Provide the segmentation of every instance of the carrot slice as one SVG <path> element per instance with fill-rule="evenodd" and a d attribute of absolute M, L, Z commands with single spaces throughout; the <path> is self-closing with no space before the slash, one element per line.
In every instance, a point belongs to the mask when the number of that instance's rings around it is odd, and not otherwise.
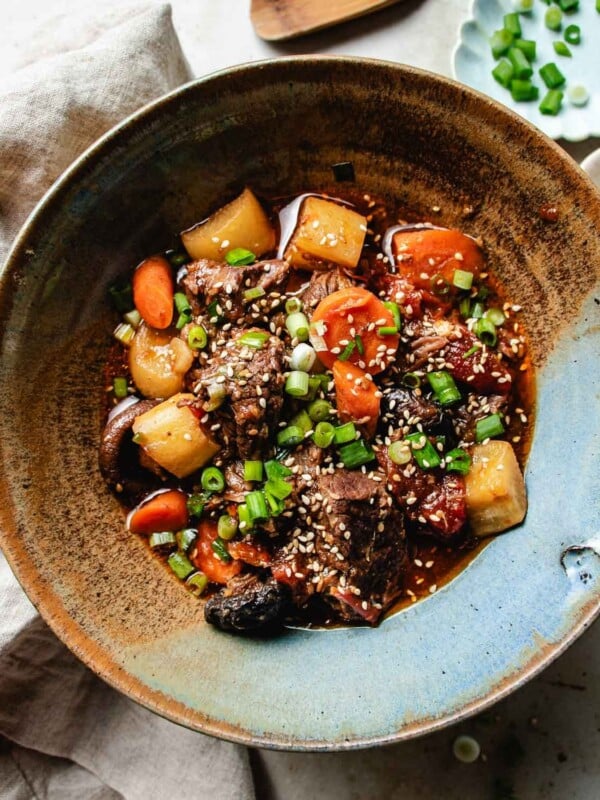
<path fill-rule="evenodd" d="M 149 535 L 155 532 L 180 530 L 186 526 L 188 521 L 188 516 L 186 496 L 183 492 L 176 490 L 170 490 L 156 495 L 143 502 L 130 513 L 128 520 L 128 527 L 131 532 L 137 534 Z"/>
<path fill-rule="evenodd" d="M 368 378 L 365 372 L 353 364 L 337 360 L 333 366 L 333 372 L 336 395 L 336 404 L 341 422 L 351 421 L 364 425 L 369 436 L 374 435 L 380 408 L 380 392 L 374 382 Z"/>
<path fill-rule="evenodd" d="M 193 564 L 206 575 L 210 582 L 221 584 L 225 584 L 241 571 L 243 564 L 241 560 L 233 560 L 229 562 L 222 561 L 213 551 L 212 544 L 218 536 L 217 522 L 206 520 L 200 523 L 198 530 L 198 542 L 190 557 Z"/>
<path fill-rule="evenodd" d="M 422 228 L 398 232 L 392 238 L 392 250 L 402 276 L 406 277 L 414 286 L 441 294 L 453 290 L 454 271 L 459 270 L 472 273 L 475 281 L 478 277 L 484 262 L 483 254 L 480 247 L 472 238 L 457 230 L 451 229 Z"/>
<path fill-rule="evenodd" d="M 159 256 L 152 256 L 141 263 L 135 270 L 132 282 L 134 305 L 146 323 L 152 327 L 159 329 L 165 329 L 171 324 L 173 316 L 174 284 L 171 268 L 167 260 Z"/>
<path fill-rule="evenodd" d="M 336 291 L 322 300 L 314 311 L 311 321 L 311 336 L 319 335 L 324 339 L 327 350 L 316 348 L 318 357 L 330 369 L 346 348 L 350 347 L 351 352 L 344 361 L 356 364 L 371 374 L 377 374 L 386 368 L 398 346 L 399 340 L 398 334 L 380 335 L 380 328 L 394 328 L 394 319 L 390 310 L 372 293 L 360 287 L 353 286 Z M 315 325 L 321 321 L 323 325 Z"/>
<path fill-rule="evenodd" d="M 271 556 L 269 552 L 265 547 L 243 540 L 241 541 L 231 541 L 228 546 L 229 553 L 235 558 L 255 567 L 268 567 L 271 562 Z"/>

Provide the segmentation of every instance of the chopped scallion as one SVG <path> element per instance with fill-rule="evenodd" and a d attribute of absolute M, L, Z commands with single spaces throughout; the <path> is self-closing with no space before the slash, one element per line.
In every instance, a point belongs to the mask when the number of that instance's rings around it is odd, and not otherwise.
<path fill-rule="evenodd" d="M 431 291 L 437 295 L 442 297 L 447 295 L 450 291 L 450 284 L 442 275 L 438 273 L 433 276 L 430 280 Z"/>
<path fill-rule="evenodd" d="M 412 451 L 410 445 L 404 441 L 396 441 L 388 446 L 388 453 L 389 457 L 394 464 L 401 465 L 408 463 L 412 458 Z"/>
<path fill-rule="evenodd" d="M 221 470 L 216 467 L 212 466 L 204 469 L 201 475 L 201 483 L 202 487 L 205 491 L 209 491 L 215 493 L 221 492 L 225 487 L 225 479 Z"/>
<path fill-rule="evenodd" d="M 185 582 L 186 587 L 194 596 L 199 597 L 204 593 L 208 583 L 208 577 L 203 573 L 198 571 L 188 577 Z"/>
<path fill-rule="evenodd" d="M 348 469 L 353 469 L 364 465 L 375 459 L 375 454 L 372 448 L 363 440 L 358 440 L 345 445 L 339 449 L 339 454 L 344 466 Z"/>
<path fill-rule="evenodd" d="M 259 460 L 246 460 L 244 463 L 244 480 L 250 482 L 263 480 L 263 462 Z"/>
<path fill-rule="evenodd" d="M 310 403 L 307 409 L 308 414 L 311 420 L 315 422 L 320 422 L 328 419 L 332 410 L 331 404 L 325 400 L 317 399 Z"/>
<path fill-rule="evenodd" d="M 162 552 L 167 552 L 173 550 L 177 543 L 175 535 L 171 532 L 155 532 L 149 538 L 149 545 L 152 550 Z"/>
<path fill-rule="evenodd" d="M 510 32 L 515 38 L 520 37 L 522 33 L 520 21 L 519 14 L 515 12 L 507 14 L 503 16 L 503 25 L 504 29 Z"/>
<path fill-rule="evenodd" d="M 339 359 L 341 361 L 347 361 L 350 357 L 356 348 L 356 344 L 354 340 L 350 340 L 341 353 L 340 352 Z"/>
<path fill-rule="evenodd" d="M 246 301 L 251 301 L 260 298 L 266 294 L 265 289 L 259 286 L 250 288 L 244 291 L 243 296 Z"/>
<path fill-rule="evenodd" d="M 589 100 L 589 94 L 586 88 L 580 84 L 570 86 L 567 92 L 569 102 L 573 105 L 578 107 L 585 106 Z"/>
<path fill-rule="evenodd" d="M 406 436 L 406 440 L 410 445 L 414 459 L 420 468 L 425 469 L 430 469 L 438 467 L 441 463 L 441 459 L 437 451 L 424 433 L 417 432 Z"/>
<path fill-rule="evenodd" d="M 227 514 L 223 514 L 218 518 L 217 526 L 218 536 L 225 541 L 231 540 L 237 532 L 238 528 L 238 520 L 234 517 Z"/>
<path fill-rule="evenodd" d="M 114 338 L 116 338 L 122 344 L 126 346 L 130 345 L 135 335 L 135 330 L 132 325 L 125 323 L 120 323 L 115 329 L 113 333 Z"/>
<path fill-rule="evenodd" d="M 490 39 L 490 44 L 494 58 L 497 59 L 506 53 L 512 44 L 514 38 L 512 33 L 505 29 L 501 29 L 495 31 Z"/>
<path fill-rule="evenodd" d="M 500 327 L 504 323 L 506 319 L 505 315 L 501 309 L 495 307 L 491 307 L 486 310 L 483 317 L 491 322 L 497 327 Z"/>
<path fill-rule="evenodd" d="M 471 301 L 469 297 L 464 298 L 460 301 L 459 308 L 460 315 L 465 319 L 471 318 Z"/>
<path fill-rule="evenodd" d="M 207 495 L 198 493 L 195 493 L 190 496 L 187 501 L 187 510 L 191 516 L 199 517 L 202 515 L 204 507 L 208 499 Z"/>
<path fill-rule="evenodd" d="M 478 319 L 484 316 L 485 309 L 484 304 L 480 302 L 476 302 L 472 305 L 471 312 L 471 318 Z"/>
<path fill-rule="evenodd" d="M 252 532 L 254 526 L 249 514 L 248 508 L 246 503 L 238 504 L 238 511 L 239 529 L 241 533 L 246 534 Z"/>
<path fill-rule="evenodd" d="M 121 399 L 127 397 L 128 393 L 128 383 L 127 378 L 123 377 L 115 377 L 113 380 L 113 391 L 116 398 Z"/>
<path fill-rule="evenodd" d="M 451 374 L 446 371 L 427 372 L 427 377 L 428 381 L 431 386 L 438 401 L 442 405 L 449 405 L 461 399 L 461 395 Z"/>
<path fill-rule="evenodd" d="M 398 334 L 398 329 L 393 326 L 383 326 L 378 328 L 378 335 L 381 337 L 389 336 Z"/>
<path fill-rule="evenodd" d="M 509 60 L 513 66 L 515 79 L 528 80 L 533 74 L 533 69 L 523 51 L 515 47 L 511 47 L 507 54 Z"/>
<path fill-rule="evenodd" d="M 355 344 L 356 344 L 356 348 L 360 356 L 364 354 L 364 346 L 362 338 L 358 333 L 354 338 Z"/>
<path fill-rule="evenodd" d="M 476 441 L 481 442 L 489 438 L 499 436 L 505 431 L 501 416 L 497 413 L 495 413 L 477 421 L 476 426 Z"/>
<path fill-rule="evenodd" d="M 293 472 L 279 461 L 273 459 L 265 462 L 264 467 L 265 472 L 269 480 L 275 480 L 281 478 L 292 477 Z"/>
<path fill-rule="evenodd" d="M 297 428 L 301 429 L 304 435 L 308 433 L 313 430 L 314 425 L 312 420 L 307 411 L 303 409 L 295 415 L 290 421 L 290 425 Z"/>
<path fill-rule="evenodd" d="M 317 424 L 312 437 L 315 445 L 321 448 L 326 448 L 330 446 L 334 440 L 335 430 L 334 426 L 328 422 L 322 421 Z"/>
<path fill-rule="evenodd" d="M 564 32 L 564 38 L 566 42 L 572 45 L 579 45 L 581 41 L 581 31 L 579 25 L 572 24 L 567 26 Z"/>
<path fill-rule="evenodd" d="M 246 331 L 237 340 L 239 344 L 258 350 L 262 349 L 268 340 L 269 338 L 269 333 L 262 331 Z"/>
<path fill-rule="evenodd" d="M 302 312 L 293 312 L 287 316 L 285 324 L 289 334 L 294 339 L 296 339 L 301 342 L 307 341 L 309 337 L 309 323 L 306 315 Z"/>
<path fill-rule="evenodd" d="M 532 40 L 516 39 L 513 46 L 522 51 L 529 62 L 533 62 L 536 58 L 536 42 Z"/>
<path fill-rule="evenodd" d="M 285 310 L 288 315 L 302 311 L 302 303 L 300 299 L 296 297 L 291 297 L 286 301 L 285 306 Z"/>
<path fill-rule="evenodd" d="M 534 4 L 534 0 L 513 0 L 513 8 L 518 12 L 524 14 L 531 12 Z"/>
<path fill-rule="evenodd" d="M 458 269 L 454 273 L 452 282 L 454 286 L 460 289 L 465 290 L 470 290 L 472 286 L 473 280 L 473 274 L 474 273 Z"/>
<path fill-rule="evenodd" d="M 256 491 L 250 492 L 246 495 L 245 499 L 250 519 L 253 522 L 263 522 L 268 519 L 269 513 L 265 497 L 262 491 Z"/>
<path fill-rule="evenodd" d="M 544 21 L 547 28 L 554 31 L 558 31 L 561 29 L 563 13 L 559 7 L 552 5 L 545 11 Z"/>
<path fill-rule="evenodd" d="M 466 359 L 470 357 L 480 350 L 481 350 L 481 346 L 479 345 L 474 345 L 466 351 L 463 356 L 463 359 Z"/>
<path fill-rule="evenodd" d="M 564 96 L 562 91 L 558 89 L 551 89 L 546 94 L 539 105 L 539 109 L 542 114 L 556 116 L 559 112 L 562 105 L 563 96 Z"/>
<path fill-rule="evenodd" d="M 517 102 L 521 102 L 535 100 L 539 97 L 539 90 L 537 86 L 533 85 L 530 80 L 514 78 L 511 82 L 510 89 L 512 98 Z"/>
<path fill-rule="evenodd" d="M 496 65 L 492 71 L 492 75 L 499 84 L 508 89 L 514 76 L 514 68 L 508 59 L 502 58 Z"/>
<path fill-rule="evenodd" d="M 251 251 L 247 249 L 239 247 L 228 251 L 225 257 L 226 262 L 231 266 L 245 266 L 253 264 L 256 260 L 256 255 Z"/>
<path fill-rule="evenodd" d="M 413 389 L 419 388 L 421 384 L 421 377 L 413 372 L 407 372 L 402 375 L 401 382 L 406 387 Z"/>
<path fill-rule="evenodd" d="M 539 73 L 546 86 L 550 89 L 554 89 L 562 87 L 565 83 L 566 79 L 554 62 L 549 62 L 540 68 Z"/>
<path fill-rule="evenodd" d="M 401 314 L 399 306 L 396 302 L 390 301 L 384 301 L 383 304 L 386 308 L 392 314 L 393 320 L 394 325 L 397 331 L 400 331 L 402 326 Z"/>
<path fill-rule="evenodd" d="M 553 42 L 553 47 L 556 54 L 565 57 L 572 57 L 571 51 L 567 45 L 562 41 L 558 40 Z"/>
<path fill-rule="evenodd" d="M 355 440 L 357 431 L 353 422 L 348 422 L 334 428 L 334 442 L 338 445 L 344 444 Z"/>
<path fill-rule="evenodd" d="M 300 370 L 308 373 L 314 365 L 316 358 L 316 353 L 313 347 L 309 344 L 305 342 L 299 342 L 294 348 L 291 354 L 290 361 L 290 366 L 292 370 Z"/>
<path fill-rule="evenodd" d="M 492 347 L 496 345 L 497 340 L 496 327 L 489 319 L 483 318 L 477 320 L 477 321 L 473 327 L 473 331 L 483 344 Z"/>
<path fill-rule="evenodd" d="M 460 448 L 456 448 L 445 454 L 445 467 L 447 471 L 453 471 L 463 475 L 466 475 L 469 471 L 471 463 L 471 457 L 466 451 Z"/>
<path fill-rule="evenodd" d="M 288 374 L 285 385 L 285 392 L 294 397 L 303 397 L 307 395 L 309 387 L 309 377 L 307 373 L 299 370 L 293 370 Z"/>
<path fill-rule="evenodd" d="M 563 12 L 571 12 L 576 11 L 579 5 L 579 0 L 558 0 L 558 3 Z"/>
<path fill-rule="evenodd" d="M 179 331 L 182 328 L 192 320 L 192 309 L 186 296 L 184 293 L 179 292 L 174 294 L 174 300 L 176 308 L 179 313 L 179 316 L 176 323 L 176 327 Z"/>
<path fill-rule="evenodd" d="M 178 551 L 173 553 L 168 557 L 167 562 L 169 566 L 178 578 L 183 580 L 189 576 L 194 571 L 194 567 L 184 553 Z"/>
<path fill-rule="evenodd" d="M 232 558 L 229 553 L 227 549 L 225 541 L 218 537 L 211 542 L 211 547 L 213 552 L 217 558 L 225 563 L 231 562 Z"/>
<path fill-rule="evenodd" d="M 206 331 L 202 325 L 196 325 L 189 328 L 187 339 L 189 347 L 193 350 L 199 350 L 207 346 L 208 339 Z"/>
<path fill-rule="evenodd" d="M 277 444 L 281 447 L 293 447 L 298 445 L 304 440 L 304 434 L 301 428 L 294 426 L 289 426 L 277 432 Z"/>
<path fill-rule="evenodd" d="M 141 322 L 141 315 L 137 309 L 133 309 L 123 315 L 124 321 L 129 324 L 134 328 L 138 328 Z"/>
<path fill-rule="evenodd" d="M 197 539 L 197 530 L 194 528 L 186 528 L 177 532 L 176 537 L 177 544 L 179 549 L 184 552 L 187 552 Z"/>
<path fill-rule="evenodd" d="M 291 484 L 280 478 L 268 480 L 264 485 L 264 489 L 266 493 L 271 495 L 279 500 L 284 500 L 292 493 L 293 489 Z"/>

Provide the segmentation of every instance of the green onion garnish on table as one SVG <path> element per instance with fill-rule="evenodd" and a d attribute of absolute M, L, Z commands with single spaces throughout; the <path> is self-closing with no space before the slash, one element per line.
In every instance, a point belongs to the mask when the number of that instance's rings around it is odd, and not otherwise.
<path fill-rule="evenodd" d="M 512 98 L 517 102 L 522 102 L 534 100 L 537 100 L 539 96 L 539 88 L 532 84 L 531 80 L 517 79 L 516 78 L 511 81 L 510 89 Z"/>
<path fill-rule="evenodd" d="M 539 105 L 539 109 L 542 114 L 556 116 L 559 112 L 562 105 L 563 97 L 563 92 L 558 89 L 551 89 L 546 94 Z"/>
<path fill-rule="evenodd" d="M 560 88 L 565 84 L 566 80 L 565 76 L 560 71 L 554 62 L 549 62 L 540 68 L 539 73 L 547 88 L 551 89 Z"/>
<path fill-rule="evenodd" d="M 512 44 L 514 39 L 513 33 L 505 29 L 499 29 L 493 33 L 490 39 L 490 43 L 493 55 L 496 60 L 506 53 Z"/>
<path fill-rule="evenodd" d="M 536 42 L 532 40 L 516 39 L 514 43 L 514 47 L 522 51 L 530 63 L 536 59 Z"/>
<path fill-rule="evenodd" d="M 579 45 L 581 41 L 581 31 L 579 26 L 575 24 L 571 24 L 565 29 L 564 34 L 564 38 L 566 42 L 572 45 Z"/>
<path fill-rule="evenodd" d="M 557 55 L 565 57 L 572 57 L 571 51 L 567 45 L 562 41 L 558 40 L 553 42 L 553 47 Z"/>
<path fill-rule="evenodd" d="M 505 58 L 500 59 L 500 60 L 492 71 L 492 74 L 496 81 L 505 88 L 510 89 L 511 80 L 514 78 L 514 69 L 510 61 Z M 470 304 L 468 298 L 466 302 Z M 466 317 L 470 316 L 467 312 Z"/>
<path fill-rule="evenodd" d="M 520 49 L 516 47 L 511 47 L 507 54 L 509 60 L 513 67 L 515 78 L 525 80 L 531 78 L 533 70 L 524 52 Z"/>
<path fill-rule="evenodd" d="M 560 31 L 562 24 L 562 19 L 563 15 L 561 10 L 558 6 L 552 5 L 546 10 L 544 18 L 545 26 L 552 31 Z"/>

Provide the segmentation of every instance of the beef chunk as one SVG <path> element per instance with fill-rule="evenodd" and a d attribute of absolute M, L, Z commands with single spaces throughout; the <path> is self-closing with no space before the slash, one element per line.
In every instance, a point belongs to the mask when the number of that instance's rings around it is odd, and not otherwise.
<path fill-rule="evenodd" d="M 308 286 L 301 295 L 304 307 L 310 309 L 316 307 L 317 304 L 327 296 L 338 290 L 354 285 L 352 280 L 339 269 L 336 268 L 325 271 L 317 271 L 313 272 Z"/>
<path fill-rule="evenodd" d="M 299 514 L 290 540 L 277 555 L 272 569 L 276 579 L 290 586 L 295 603 L 300 606 L 312 599 L 319 597 L 334 609 L 342 620 L 376 623 L 383 612 L 401 591 L 403 571 L 407 560 L 403 518 L 385 487 L 384 477 L 381 473 L 369 474 L 338 469 L 333 474 L 321 472 L 300 497 L 305 514 Z"/>
<path fill-rule="evenodd" d="M 264 580 L 256 574 L 246 574 L 232 579 L 223 590 L 206 602 L 204 612 L 206 621 L 227 632 L 242 633 L 268 632 L 281 626 L 289 603 L 289 597 L 286 587 L 271 578 Z"/>
<path fill-rule="evenodd" d="M 234 449 L 240 459 L 259 458 L 267 451 L 270 432 L 276 427 L 283 402 L 284 347 L 282 341 L 271 335 L 260 350 L 239 343 L 240 335 L 233 335 L 221 349 L 213 353 L 205 365 L 193 373 L 193 389 L 202 401 L 208 402 L 208 387 L 215 384 L 222 385 L 226 394 L 226 400 L 221 407 L 212 413 L 208 425 L 218 439 L 221 431 L 221 442 L 229 453 Z M 221 429 L 213 430 L 213 424 L 221 424 Z"/>
<path fill-rule="evenodd" d="M 441 426 L 444 422 L 444 414 L 438 405 L 421 394 L 419 395 L 407 388 L 396 387 L 384 389 L 381 404 L 381 416 L 386 432 L 391 424 L 394 428 L 402 428 L 406 426 L 413 426 L 420 422 L 426 431 Z"/>
<path fill-rule="evenodd" d="M 508 399 L 506 395 L 480 395 L 472 392 L 465 398 L 464 402 L 453 408 L 453 421 L 455 434 L 462 443 L 470 444 L 475 442 L 476 424 L 478 420 L 495 413 L 502 415 L 507 411 Z"/>
<path fill-rule="evenodd" d="M 289 274 L 290 268 L 288 262 L 277 260 L 263 261 L 249 266 L 233 267 L 225 263 L 204 259 L 188 264 L 187 273 L 181 282 L 195 314 L 203 314 L 210 303 L 216 301 L 219 306 L 218 315 L 228 322 L 240 325 L 268 321 L 270 312 L 278 310 L 281 303 L 279 295 L 283 290 Z M 244 297 L 244 293 L 248 288 L 261 287 L 266 295 L 262 298 L 248 301 Z M 274 292 L 275 296 L 268 296 Z"/>

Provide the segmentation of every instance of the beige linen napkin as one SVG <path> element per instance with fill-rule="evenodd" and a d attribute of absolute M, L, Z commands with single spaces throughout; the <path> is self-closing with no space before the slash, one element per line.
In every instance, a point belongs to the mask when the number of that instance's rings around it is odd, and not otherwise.
<path fill-rule="evenodd" d="M 0 553 L 0 738 L 0 799 L 23 800 L 34 797 L 56 800 L 117 800 L 174 800 L 207 797 L 213 800 L 251 800 L 255 797 L 246 750 L 178 727 L 135 704 L 100 681 L 59 642 L 34 611 Z M 145 103 L 191 78 L 172 23 L 169 6 L 118 7 L 101 21 L 89 20 L 84 28 L 61 27 L 58 38 L 48 34 L 51 44 L 44 58 L 12 74 L 0 87 L 0 262 L 4 259 L 11 241 L 38 199 L 77 155 L 115 123 Z M 67 44 L 67 52 L 57 53 L 57 38 Z"/>

